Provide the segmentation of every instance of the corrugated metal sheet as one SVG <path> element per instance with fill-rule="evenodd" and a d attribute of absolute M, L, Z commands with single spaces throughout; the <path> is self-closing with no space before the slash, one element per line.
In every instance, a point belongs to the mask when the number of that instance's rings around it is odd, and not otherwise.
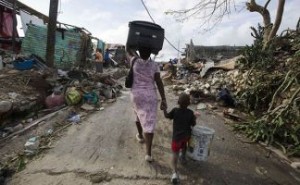
<path fill-rule="evenodd" d="M 82 48 L 84 44 L 82 41 L 82 34 L 76 30 L 70 29 L 72 30 L 67 30 L 63 32 L 57 31 L 56 32 L 55 59 L 55 67 L 62 68 L 69 68 L 77 64 L 82 60 L 82 56 L 83 52 L 81 48 Z M 46 61 L 46 54 L 47 32 L 47 28 L 43 26 L 29 25 L 24 39 L 23 39 L 21 51 L 24 54 L 29 55 L 33 54 L 37 55 Z"/>
<path fill-rule="evenodd" d="M 103 53 L 105 49 L 105 41 L 104 43 L 101 39 L 100 41 L 99 39 L 97 48 L 100 48 L 102 51 Z"/>

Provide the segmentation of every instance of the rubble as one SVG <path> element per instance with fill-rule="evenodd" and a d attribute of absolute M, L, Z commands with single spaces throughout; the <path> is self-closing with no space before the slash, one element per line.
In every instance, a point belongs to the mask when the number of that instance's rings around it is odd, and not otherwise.
<path fill-rule="evenodd" d="M 8 112 L 10 109 L 11 111 L 12 106 L 12 102 L 8 101 L 0 101 L 0 114 L 2 114 Z"/>
<path fill-rule="evenodd" d="M 110 99 L 114 99 L 120 95 L 120 91 L 123 87 L 112 77 L 114 76 L 120 78 L 126 74 L 127 69 L 122 67 L 120 68 L 108 69 L 106 74 L 95 74 L 88 69 L 84 71 L 75 69 L 68 71 L 60 69 L 54 71 L 48 68 L 38 59 L 33 55 L 29 57 L 22 56 L 22 58 L 33 58 L 30 60 L 39 65 L 33 65 L 34 68 L 20 71 L 14 69 L 13 65 L 7 65 L 13 61 L 11 55 L 5 55 L 3 59 L 7 64 L 0 72 L 0 83 L 2 84 L 0 94 L 0 132 L 4 138 L 16 132 L 17 133 L 27 127 L 27 124 L 46 114 L 48 114 L 66 106 L 75 106 L 82 107 L 83 110 L 92 111 L 98 110 L 102 103 Z M 11 115 L 15 115 L 12 120 Z M 10 127 L 15 129 L 9 129 Z"/>
<path fill-rule="evenodd" d="M 198 104 L 196 109 L 199 110 L 203 110 L 207 108 L 207 105 L 203 103 L 200 103 Z"/>
<path fill-rule="evenodd" d="M 196 104 L 205 100 L 211 99 L 223 102 L 225 107 L 234 107 L 252 116 L 245 117 L 243 114 L 232 113 L 226 108 L 222 115 L 239 123 L 233 128 L 244 131 L 254 141 L 265 141 L 282 149 L 285 154 L 300 156 L 300 151 L 299 144 L 300 140 L 299 125 L 300 106 L 299 101 L 300 88 L 299 83 L 300 79 L 299 66 L 300 49 L 299 45 L 300 37 L 299 32 L 292 30 L 286 32 L 286 35 L 277 38 L 273 48 L 264 51 L 258 41 L 254 45 L 245 47 L 242 56 L 237 56 L 231 59 L 219 60 L 214 60 L 213 64 L 210 59 L 197 59 L 192 60 L 187 58 L 182 61 L 182 66 L 177 66 L 177 75 L 170 80 L 174 91 L 179 94 L 183 92 L 191 95 L 191 102 Z M 227 95 L 224 98 L 224 91 Z"/>
<path fill-rule="evenodd" d="M 74 69 L 70 70 L 61 69 L 55 70 L 45 67 L 43 63 L 39 63 L 38 67 L 34 64 L 32 69 L 24 70 L 15 70 L 13 65 L 8 65 L 12 60 L 12 56 L 5 56 L 6 65 L 0 72 L 0 82 L 2 85 L 0 88 L 0 144 L 5 148 L 11 148 L 5 144 L 11 145 L 12 150 L 1 151 L 1 154 L 9 154 L 16 159 L 12 162 L 10 157 L 4 156 L 0 162 L 6 162 L 14 169 L 24 169 L 27 159 L 33 157 L 41 151 L 47 149 L 52 148 L 51 144 L 53 137 L 63 130 L 71 125 L 82 123 L 86 115 L 94 111 L 102 111 L 108 103 L 113 103 L 120 96 L 123 86 L 118 83 L 116 79 L 123 77 L 128 70 L 124 67 L 112 68 L 105 69 L 104 74 L 96 74 L 88 68 L 83 70 Z M 11 143 L 17 141 L 16 145 Z M 16 138 L 13 142 L 12 138 Z"/>
<path fill-rule="evenodd" d="M 1 47 L 0 56 L 0 143 L 3 148 L 1 152 L 2 157 L 0 161 L 0 185 L 2 181 L 2 162 L 17 163 L 19 171 L 25 167 L 27 158 L 25 155 L 35 155 L 42 149 L 52 148 L 51 143 L 52 136 L 71 125 L 76 123 L 80 123 L 88 113 L 100 110 L 104 110 L 105 105 L 115 102 L 117 98 L 121 93 L 122 85 L 115 80 L 125 76 L 128 70 L 122 63 L 124 58 L 120 59 L 118 64 L 112 59 L 115 64 L 114 68 L 105 68 L 104 73 L 100 74 L 93 72 L 92 63 L 93 58 L 92 54 L 95 44 L 97 48 L 105 49 L 105 43 L 94 37 L 86 29 L 62 23 L 57 23 L 54 63 L 55 69 L 50 68 L 45 64 L 46 56 L 46 45 L 47 27 L 32 22 L 26 25 L 26 36 L 16 46 L 10 51 L 5 48 Z M 7 153 L 15 155 L 12 162 L 7 155 Z M 36 11 L 30 9 L 32 16 L 36 15 Z M 111 56 L 115 59 L 119 56 Z M 17 2 L 17 9 L 19 5 L 19 2 Z"/>

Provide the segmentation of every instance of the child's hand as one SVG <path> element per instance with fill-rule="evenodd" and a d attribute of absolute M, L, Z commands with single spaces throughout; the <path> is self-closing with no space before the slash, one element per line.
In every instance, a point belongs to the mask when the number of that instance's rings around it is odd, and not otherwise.
<path fill-rule="evenodd" d="M 194 113 L 195 117 L 199 117 L 200 115 L 200 113 L 196 111 Z"/>

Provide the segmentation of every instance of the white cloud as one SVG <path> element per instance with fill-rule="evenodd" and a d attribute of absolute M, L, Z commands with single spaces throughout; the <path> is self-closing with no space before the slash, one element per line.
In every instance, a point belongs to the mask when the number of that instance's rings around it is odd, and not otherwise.
<path fill-rule="evenodd" d="M 100 30 L 94 34 L 99 35 L 99 39 L 100 38 L 109 43 L 119 43 L 124 44 L 126 42 L 128 31 L 128 24 L 123 24 L 118 27 L 112 30 L 110 30 L 104 31 Z"/>
<path fill-rule="evenodd" d="M 201 40 L 204 40 L 204 43 L 200 45 L 240 45 L 251 44 L 253 39 L 251 39 L 250 32 L 250 23 L 245 23 L 237 27 L 231 26 L 221 27 L 217 29 L 213 32 L 210 34 L 206 34 L 206 38 L 201 38 Z"/>
<path fill-rule="evenodd" d="M 78 16 L 79 20 L 80 21 L 94 22 L 94 24 L 99 22 L 104 21 L 112 20 L 113 16 L 114 15 L 110 12 L 106 11 L 97 11 L 96 9 L 92 8 L 88 9 L 84 9 Z"/>
<path fill-rule="evenodd" d="M 217 25 L 214 30 L 205 33 L 201 27 L 201 19 L 194 19 L 192 18 L 187 21 L 182 23 L 176 22 L 173 16 L 163 13 L 168 10 L 175 10 L 189 8 L 193 6 L 198 0 L 144 0 L 151 14 L 157 23 L 161 25 L 165 30 L 166 37 L 177 47 L 181 49 L 193 38 L 194 44 L 205 45 L 217 45 L 221 44 L 238 45 L 250 44 L 254 41 L 250 34 L 250 26 L 257 27 L 258 22 L 262 22 L 261 14 L 248 12 L 245 8 L 245 2 L 248 0 L 236 0 L 237 10 L 243 10 L 240 12 L 232 12 L 231 15 L 224 17 L 223 22 Z M 91 32 L 95 36 L 107 42 L 113 42 L 125 44 L 128 32 L 128 22 L 135 20 L 144 20 L 151 21 L 140 0 L 104 0 L 100 1 L 94 0 L 85 0 L 84 2 L 77 0 L 61 0 L 61 10 L 63 13 L 58 16 L 59 21 L 85 28 Z M 285 10 L 280 31 L 289 27 L 294 29 L 299 18 L 299 14 L 300 0 L 287 0 Z M 47 15 L 49 10 L 49 4 L 50 0 L 35 1 L 29 0 L 20 0 L 24 3 Z M 178 52 L 174 49 L 165 41 L 163 49 L 160 53 L 167 59 L 177 56 Z M 269 8 L 272 18 L 274 22 L 277 5 L 277 1 L 271 1 Z M 262 0 L 259 0 L 258 3 L 266 3 Z"/>
<path fill-rule="evenodd" d="M 61 0 L 62 3 L 67 3 L 71 2 L 71 0 Z"/>

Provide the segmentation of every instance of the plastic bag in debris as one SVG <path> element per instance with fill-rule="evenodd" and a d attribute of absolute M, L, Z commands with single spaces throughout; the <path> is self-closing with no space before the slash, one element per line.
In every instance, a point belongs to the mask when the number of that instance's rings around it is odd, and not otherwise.
<path fill-rule="evenodd" d="M 98 95 L 96 94 L 98 93 L 92 92 L 90 93 L 86 93 L 83 95 L 84 101 L 90 104 L 97 104 L 97 103 L 99 99 Z"/>
<path fill-rule="evenodd" d="M 67 119 L 69 121 L 73 123 L 79 123 L 80 121 L 80 115 L 74 112 L 71 112 Z"/>
<path fill-rule="evenodd" d="M 59 68 L 57 72 L 60 77 L 66 77 L 67 78 L 68 77 L 68 73 L 67 75 L 68 71 L 64 71 L 60 69 Z"/>
<path fill-rule="evenodd" d="M 24 146 L 25 146 L 25 153 L 28 155 L 33 155 L 37 153 L 38 152 L 40 141 L 39 143 L 39 138 L 35 136 L 36 137 L 30 137 L 32 138 L 28 139 Z"/>
<path fill-rule="evenodd" d="M 50 95 L 46 98 L 45 103 L 47 108 L 52 108 L 63 105 L 65 103 L 64 98 L 65 97 L 61 94 L 56 94 L 54 93 Z"/>
<path fill-rule="evenodd" d="M 81 100 L 82 96 L 81 98 L 81 93 L 75 89 L 71 88 L 72 89 L 67 90 L 65 97 L 65 99 L 68 105 L 74 105 L 78 104 Z"/>

